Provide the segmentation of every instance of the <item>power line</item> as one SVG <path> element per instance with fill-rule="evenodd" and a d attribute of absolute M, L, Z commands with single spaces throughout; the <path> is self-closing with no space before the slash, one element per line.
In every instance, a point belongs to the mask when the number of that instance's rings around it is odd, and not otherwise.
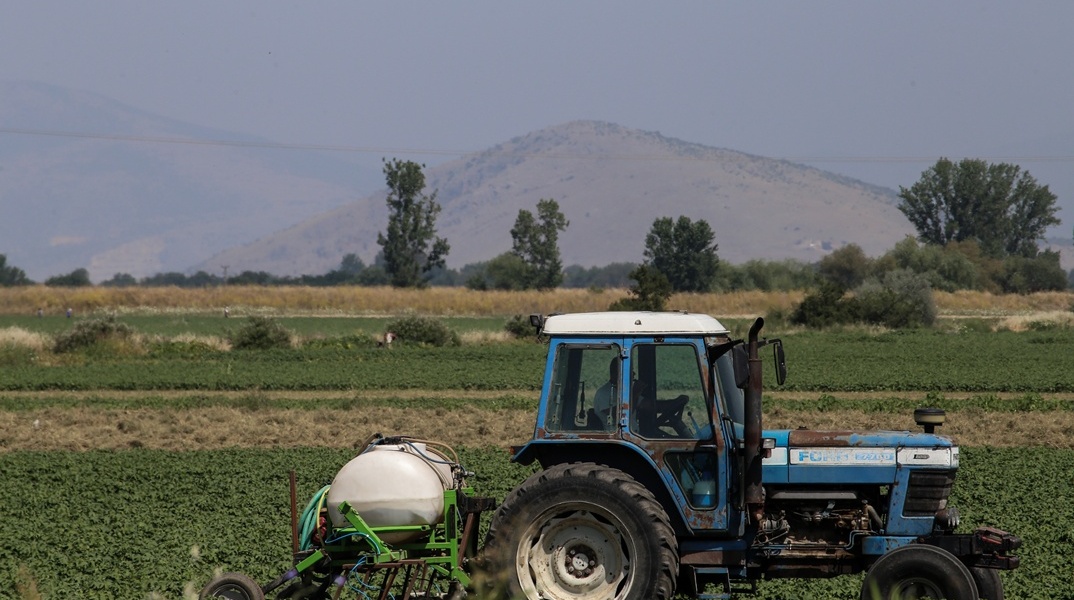
<path fill-rule="evenodd" d="M 461 156 L 478 154 L 478 151 L 417 148 L 288 143 L 245 140 L 205 139 L 130 135 L 15 128 L 0 128 L 0 134 L 104 140 L 126 142 L 297 150 L 310 150 L 346 153 Z M 799 163 L 927 163 L 936 161 L 940 156 L 841 156 L 802 155 L 796 156 L 769 157 L 778 160 Z M 600 155 L 586 154 L 517 152 L 512 154 L 517 156 L 571 160 L 689 161 L 712 161 L 716 158 L 682 156 L 610 154 Z M 1074 155 L 1031 155 L 1027 156 L 977 156 L 971 157 L 993 162 L 1025 163 L 1060 162 L 1074 162 Z"/>

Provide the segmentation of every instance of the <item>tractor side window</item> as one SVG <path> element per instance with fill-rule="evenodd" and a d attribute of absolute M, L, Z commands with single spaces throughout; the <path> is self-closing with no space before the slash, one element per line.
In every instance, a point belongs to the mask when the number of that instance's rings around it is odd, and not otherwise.
<path fill-rule="evenodd" d="M 653 344 L 634 346 L 632 350 L 631 428 L 639 435 L 650 438 L 712 439 L 711 411 L 705 391 L 700 363 L 696 347 L 688 344 Z"/>
<path fill-rule="evenodd" d="M 557 349 L 547 410 L 545 428 L 549 431 L 611 431 L 615 429 L 618 417 L 618 409 L 621 399 L 621 364 L 619 347 L 614 345 L 560 345 Z"/>

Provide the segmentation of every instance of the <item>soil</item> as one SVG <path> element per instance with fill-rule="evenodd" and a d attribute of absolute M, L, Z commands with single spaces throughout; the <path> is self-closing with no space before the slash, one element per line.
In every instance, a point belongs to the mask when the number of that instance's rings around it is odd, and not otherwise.
<path fill-rule="evenodd" d="M 27 450 L 39 451 L 148 448 L 171 450 L 202 450 L 235 447 L 355 447 L 373 433 L 404 434 L 461 447 L 506 447 L 523 443 L 532 437 L 535 416 L 533 410 L 481 408 L 479 403 L 461 408 L 432 408 L 419 410 L 381 406 L 347 410 L 308 408 L 297 409 L 232 407 L 111 409 L 77 406 L 0 412 L 0 452 Z M 947 424 L 938 433 L 953 437 L 962 446 L 1022 447 L 1027 446 L 1074 448 L 1074 412 L 994 412 L 974 410 L 948 412 Z M 864 430 L 918 430 L 910 415 L 856 411 L 793 411 L 781 409 L 765 415 L 764 427 L 773 429 Z M 433 393 L 418 392 L 392 393 L 389 397 L 435 397 Z M 444 392 L 444 397 L 475 397 L 483 394 Z"/>

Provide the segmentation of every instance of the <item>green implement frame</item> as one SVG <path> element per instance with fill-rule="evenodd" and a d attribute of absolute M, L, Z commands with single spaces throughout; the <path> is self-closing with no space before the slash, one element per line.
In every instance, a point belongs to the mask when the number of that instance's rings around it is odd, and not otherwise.
<path fill-rule="evenodd" d="M 473 497 L 471 488 L 445 490 L 442 522 L 432 525 L 372 527 L 346 501 L 338 507 L 350 527 L 328 528 L 322 541 L 313 544 L 309 550 L 295 551 L 293 568 L 276 580 L 262 588 L 266 594 L 287 583 L 304 588 L 300 598 L 338 598 L 347 586 L 365 598 L 408 600 L 413 597 L 430 598 L 454 598 L 472 583 L 466 562 L 476 554 L 478 525 L 481 513 L 496 506 L 493 499 Z M 387 544 L 382 538 L 402 533 L 413 542 Z M 297 538 L 293 547 L 298 548 Z"/>

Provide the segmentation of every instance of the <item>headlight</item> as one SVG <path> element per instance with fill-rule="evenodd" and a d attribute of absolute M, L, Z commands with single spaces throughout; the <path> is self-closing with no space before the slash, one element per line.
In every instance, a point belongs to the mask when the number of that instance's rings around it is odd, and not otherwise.
<path fill-rule="evenodd" d="M 917 466 L 946 467 L 956 468 L 958 464 L 958 447 L 925 448 L 913 447 L 904 447 L 897 450 L 897 461 L 898 465 Z"/>

